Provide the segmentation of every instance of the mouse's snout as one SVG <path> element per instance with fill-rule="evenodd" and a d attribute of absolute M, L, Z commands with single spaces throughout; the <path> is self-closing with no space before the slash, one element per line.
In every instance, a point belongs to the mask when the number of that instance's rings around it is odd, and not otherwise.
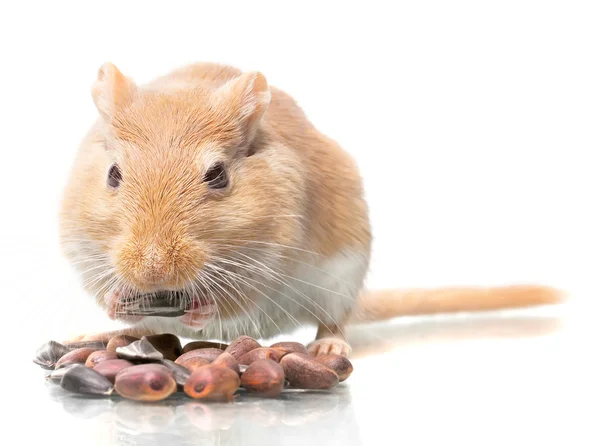
<path fill-rule="evenodd" d="M 203 263 L 204 256 L 200 250 L 184 237 L 170 238 L 157 238 L 146 240 L 135 238 L 124 246 L 119 255 L 118 266 L 122 276 L 140 291 L 148 292 L 168 289 L 175 290 L 185 288 L 196 276 Z"/>
<path fill-rule="evenodd" d="M 155 244 L 140 252 L 139 264 L 135 271 L 138 281 L 154 285 L 172 281 L 174 274 L 174 267 L 177 262 L 176 256 L 159 245 Z"/>

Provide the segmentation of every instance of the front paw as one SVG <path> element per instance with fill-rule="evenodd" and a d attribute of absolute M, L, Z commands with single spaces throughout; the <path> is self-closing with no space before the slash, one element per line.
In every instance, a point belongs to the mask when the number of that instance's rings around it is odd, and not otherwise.
<path fill-rule="evenodd" d="M 128 323 L 134 323 L 139 321 L 144 317 L 140 316 L 128 315 L 123 313 L 124 307 L 124 303 L 120 300 L 121 294 L 120 290 L 116 289 L 105 294 L 104 299 L 104 303 L 106 304 L 108 317 L 112 320 L 117 320 Z"/>
<path fill-rule="evenodd" d="M 349 344 L 342 339 L 334 337 L 328 337 L 326 338 L 318 339 L 310 343 L 307 347 L 310 354 L 314 356 L 318 356 L 330 354 L 337 354 L 346 357 L 351 353 L 351 348 Z"/>

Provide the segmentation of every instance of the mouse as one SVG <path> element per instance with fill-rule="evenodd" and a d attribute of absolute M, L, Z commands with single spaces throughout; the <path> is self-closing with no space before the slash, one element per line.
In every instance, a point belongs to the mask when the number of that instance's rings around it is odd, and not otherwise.
<path fill-rule="evenodd" d="M 312 355 L 352 353 L 345 335 L 348 326 L 410 315 L 489 310 L 551 304 L 563 301 L 563 291 L 543 285 L 366 290 L 365 283 L 370 264 L 373 238 L 361 171 L 349 153 L 312 123 L 292 96 L 268 83 L 264 73 L 216 63 L 200 62 L 178 67 L 143 84 L 124 74 L 114 63 L 102 63 L 90 88 L 97 115 L 78 147 L 63 192 L 59 220 L 59 239 L 62 252 L 80 279 L 83 290 L 105 311 L 108 318 L 124 323 L 123 329 L 75 336 L 67 341 L 106 340 L 121 333 L 137 337 L 168 332 L 188 339 L 230 341 L 243 334 L 260 339 L 289 334 L 300 327 L 314 326 L 317 334 L 307 347 Z M 128 315 L 119 310 L 128 304 L 155 296 L 182 302 L 183 313 L 175 317 Z"/>

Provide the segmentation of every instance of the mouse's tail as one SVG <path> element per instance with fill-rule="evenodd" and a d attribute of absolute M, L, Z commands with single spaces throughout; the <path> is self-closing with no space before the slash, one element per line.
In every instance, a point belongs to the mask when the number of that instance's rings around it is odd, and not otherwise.
<path fill-rule="evenodd" d="M 444 313 L 474 312 L 521 308 L 535 306 L 557 304 L 564 301 L 565 293 L 554 288 L 542 286 L 513 285 L 515 286 L 481 287 L 457 287 L 433 289 L 381 290 L 366 291 L 359 298 L 356 310 L 350 321 L 351 324 L 385 320 L 401 316 L 418 315 L 428 315 Z"/>

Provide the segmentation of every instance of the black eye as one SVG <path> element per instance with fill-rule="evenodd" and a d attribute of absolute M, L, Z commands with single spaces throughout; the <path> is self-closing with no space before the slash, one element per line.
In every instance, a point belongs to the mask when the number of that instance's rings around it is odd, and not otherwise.
<path fill-rule="evenodd" d="M 206 173 L 204 177 L 204 182 L 207 182 L 209 187 L 213 189 L 218 189 L 225 188 L 228 184 L 228 179 L 226 171 L 224 165 L 221 163 L 217 163 L 209 169 Z"/>
<path fill-rule="evenodd" d="M 122 175 L 120 169 L 117 164 L 113 164 L 109 170 L 108 174 L 107 183 L 109 187 L 114 188 L 118 188 L 122 180 Z"/>

